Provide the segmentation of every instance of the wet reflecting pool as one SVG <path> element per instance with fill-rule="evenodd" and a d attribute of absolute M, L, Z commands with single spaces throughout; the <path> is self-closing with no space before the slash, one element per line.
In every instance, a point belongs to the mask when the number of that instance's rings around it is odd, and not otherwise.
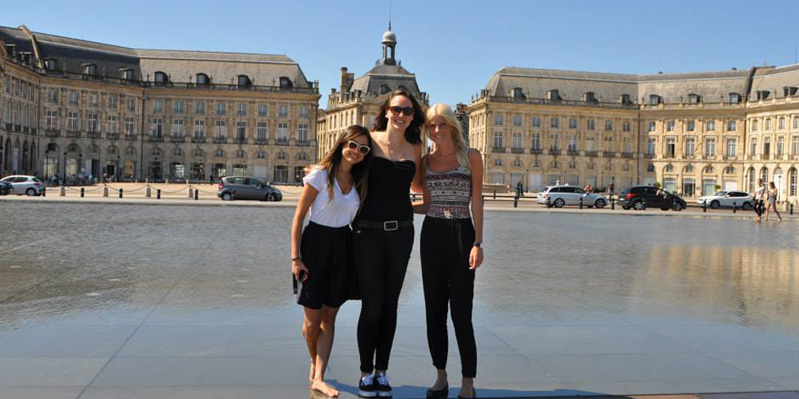
<path fill-rule="evenodd" d="M 555 394 L 566 388 L 569 392 L 644 393 L 688 392 L 683 387 L 696 387 L 696 391 L 799 389 L 799 237 L 796 223 L 672 217 L 508 212 L 493 212 L 486 215 L 484 266 L 477 273 L 474 316 L 482 362 L 499 371 L 482 374 L 485 396 Z M 289 232 L 293 209 L 282 207 L 245 208 L 33 203 L 0 203 L 0 371 L 12 358 L 61 357 L 108 358 L 95 370 L 88 366 L 86 379 L 76 377 L 75 386 L 90 386 L 102 398 L 104 386 L 159 386 L 155 380 L 125 380 L 132 370 L 149 369 L 140 358 L 157 357 L 202 359 L 287 357 L 285 362 L 303 367 L 303 344 L 298 334 L 299 310 L 293 302 L 290 283 Z M 403 290 L 395 354 L 400 359 L 416 359 L 429 368 L 424 338 L 423 298 L 417 240 Z M 357 367 L 353 328 L 359 307 L 357 303 L 343 306 L 331 373 L 347 383 Z M 428 381 L 415 381 L 415 368 L 400 360 L 396 377 L 413 397 Z M 272 332 L 258 345 L 239 347 L 234 343 L 257 339 L 235 328 L 257 325 Z M 699 364 L 699 370 L 662 377 L 662 367 L 685 363 Z M 650 354 L 667 363 L 651 375 L 639 370 Z M 182 349 L 154 344 L 181 337 L 196 346 Z M 216 334 L 203 335 L 202 329 L 214 327 L 233 341 L 213 344 Z M 268 383 L 302 387 L 303 380 L 293 375 Z M 749 366 L 771 362 L 780 366 L 780 373 Z M 637 356 L 618 364 L 596 356 Z M 577 366 L 598 363 L 607 375 Z M 522 367 L 529 371 L 523 376 L 501 372 Z M 7 379 L 0 378 L 0 388 L 15 384 Z M 191 379 L 171 385 L 193 385 Z M 423 219 L 416 217 L 417 235 Z"/>

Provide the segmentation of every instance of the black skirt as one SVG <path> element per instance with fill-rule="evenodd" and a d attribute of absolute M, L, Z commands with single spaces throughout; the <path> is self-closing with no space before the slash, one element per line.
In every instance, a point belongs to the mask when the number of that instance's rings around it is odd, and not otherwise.
<path fill-rule="evenodd" d="M 321 309 L 323 305 L 330 307 L 339 307 L 348 299 L 359 299 L 357 287 L 357 279 L 352 260 L 352 232 L 349 226 L 337 228 L 328 227 L 310 222 L 303 232 L 300 249 L 302 261 L 309 270 L 308 277 L 302 284 L 297 297 L 298 304 L 314 309 Z"/>

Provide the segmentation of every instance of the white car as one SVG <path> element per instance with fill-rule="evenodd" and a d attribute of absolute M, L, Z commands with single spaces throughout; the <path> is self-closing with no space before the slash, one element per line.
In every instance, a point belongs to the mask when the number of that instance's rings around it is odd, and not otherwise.
<path fill-rule="evenodd" d="M 20 195 L 25 194 L 29 196 L 41 195 L 46 190 L 45 185 L 42 180 L 34 176 L 16 175 L 11 175 L 0 180 L 10 183 L 14 189 L 14 194 Z"/>
<path fill-rule="evenodd" d="M 696 203 L 700 206 L 706 205 L 713 209 L 718 209 L 722 207 L 727 207 L 731 208 L 734 206 L 741 208 L 745 210 L 749 210 L 753 208 L 754 202 L 749 193 L 738 191 L 719 191 L 712 195 L 699 197 Z"/>
<path fill-rule="evenodd" d="M 543 187 L 537 198 L 537 203 L 558 208 L 568 205 L 579 205 L 581 198 L 583 206 L 600 208 L 604 208 L 608 202 L 607 198 L 600 194 L 594 193 L 589 193 L 579 187 L 566 185 L 548 186 Z"/>

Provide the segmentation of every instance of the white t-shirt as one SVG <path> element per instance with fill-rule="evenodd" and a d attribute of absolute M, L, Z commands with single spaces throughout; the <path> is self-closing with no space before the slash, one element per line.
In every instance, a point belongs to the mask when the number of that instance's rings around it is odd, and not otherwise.
<path fill-rule="evenodd" d="M 308 175 L 303 178 L 303 182 L 312 186 L 319 191 L 310 208 L 310 221 L 323 226 L 332 227 L 341 227 L 349 225 L 354 219 L 360 205 L 360 199 L 357 190 L 352 189 L 346 194 L 342 193 L 341 189 L 337 181 L 335 183 L 333 200 L 330 200 L 328 189 L 327 170 L 316 167 Z"/>
<path fill-rule="evenodd" d="M 764 198 L 764 196 L 765 186 L 760 186 L 755 189 L 754 199 L 757 200 L 763 200 Z"/>

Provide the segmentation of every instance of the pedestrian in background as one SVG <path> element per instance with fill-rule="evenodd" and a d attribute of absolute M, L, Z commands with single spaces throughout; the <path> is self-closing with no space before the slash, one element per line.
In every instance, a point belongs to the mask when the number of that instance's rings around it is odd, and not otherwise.
<path fill-rule="evenodd" d="M 780 223 L 782 220 L 781 216 L 777 209 L 776 203 L 778 194 L 778 191 L 774 183 L 775 182 L 769 182 L 769 187 L 767 191 L 767 203 L 765 213 L 765 220 L 767 221 L 769 217 L 769 212 L 772 208 L 777 216 Z"/>
<path fill-rule="evenodd" d="M 752 195 L 754 202 L 754 210 L 756 214 L 755 221 L 760 222 L 761 220 L 761 216 L 763 212 L 764 204 L 765 189 L 762 179 L 757 179 L 757 187 Z"/>

